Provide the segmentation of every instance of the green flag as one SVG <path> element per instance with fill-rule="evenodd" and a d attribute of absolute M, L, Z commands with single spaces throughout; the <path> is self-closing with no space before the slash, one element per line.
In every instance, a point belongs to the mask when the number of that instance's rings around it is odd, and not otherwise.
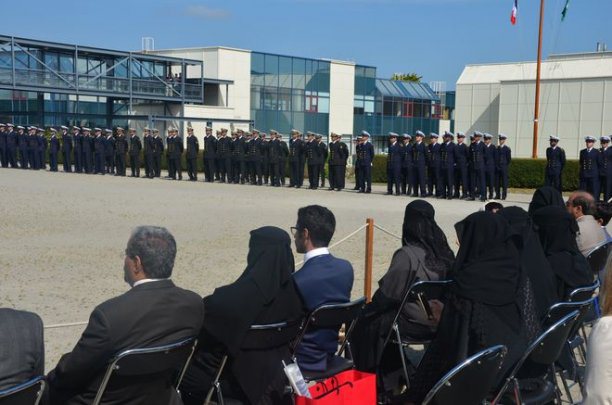
<path fill-rule="evenodd" d="M 570 0 L 566 0 L 565 5 L 563 9 L 561 14 L 562 16 L 561 21 L 565 21 L 564 20 L 569 9 L 569 6 Z"/>

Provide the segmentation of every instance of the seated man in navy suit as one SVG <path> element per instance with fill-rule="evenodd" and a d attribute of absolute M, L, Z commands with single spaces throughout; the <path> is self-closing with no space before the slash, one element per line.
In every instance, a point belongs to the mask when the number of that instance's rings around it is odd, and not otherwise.
<path fill-rule="evenodd" d="M 303 267 L 294 274 L 294 279 L 307 311 L 309 312 L 324 304 L 341 303 L 349 302 L 354 277 L 352 265 L 348 261 L 331 256 L 327 247 L 335 231 L 335 217 L 329 209 L 316 205 L 299 208 L 296 226 L 292 229 L 297 252 L 305 254 Z M 338 330 L 321 329 L 315 331 L 307 332 L 296 352 L 298 365 L 304 370 L 313 371 L 324 371 L 327 367 L 328 359 L 335 353 L 338 347 Z"/>

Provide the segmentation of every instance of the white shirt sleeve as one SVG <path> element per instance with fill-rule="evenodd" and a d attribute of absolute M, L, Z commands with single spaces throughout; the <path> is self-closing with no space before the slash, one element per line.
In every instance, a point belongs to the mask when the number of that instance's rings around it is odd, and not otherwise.
<path fill-rule="evenodd" d="M 594 326 L 588 340 L 585 395 L 582 405 L 605 405 L 612 404 L 612 316 L 606 316 L 598 320 Z"/>

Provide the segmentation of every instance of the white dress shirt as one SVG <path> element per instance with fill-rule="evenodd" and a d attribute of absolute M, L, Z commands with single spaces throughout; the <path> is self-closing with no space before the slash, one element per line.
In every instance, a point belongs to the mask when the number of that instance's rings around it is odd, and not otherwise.
<path fill-rule="evenodd" d="M 604 316 L 596 322 L 590 334 L 588 341 L 587 359 L 585 383 L 585 395 L 582 405 L 597 405 L 612 404 L 612 316 Z"/>
<path fill-rule="evenodd" d="M 160 281 L 165 280 L 169 280 L 166 278 L 160 278 L 156 279 L 144 279 L 137 281 L 133 284 L 132 288 L 142 284 L 146 284 L 147 283 Z"/>
<path fill-rule="evenodd" d="M 309 260 L 315 257 L 323 255 L 329 254 L 329 249 L 327 247 L 323 247 L 319 248 L 316 248 L 304 254 L 304 264 Z"/>

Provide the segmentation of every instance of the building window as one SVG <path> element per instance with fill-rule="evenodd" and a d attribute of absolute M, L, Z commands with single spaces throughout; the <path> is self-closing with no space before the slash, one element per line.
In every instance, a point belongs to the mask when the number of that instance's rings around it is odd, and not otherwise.
<path fill-rule="evenodd" d="M 438 119 L 442 118 L 442 112 L 441 105 L 436 103 L 433 103 L 431 107 L 431 112 L 432 118 L 434 118 Z"/>
<path fill-rule="evenodd" d="M 414 102 L 410 101 L 407 101 L 403 103 L 403 114 L 401 114 L 405 117 L 413 117 L 414 115 Z"/>
<path fill-rule="evenodd" d="M 315 113 L 318 112 L 318 97 L 317 93 L 309 91 L 305 91 L 306 96 L 305 111 L 307 112 L 311 112 Z"/>

